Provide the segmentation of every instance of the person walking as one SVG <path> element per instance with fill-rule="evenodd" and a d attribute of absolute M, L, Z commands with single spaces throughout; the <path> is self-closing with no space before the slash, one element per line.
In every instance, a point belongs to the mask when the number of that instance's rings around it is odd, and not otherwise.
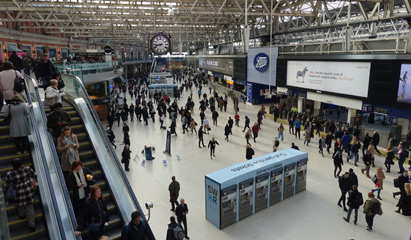
<path fill-rule="evenodd" d="M 277 137 L 275 137 L 273 141 L 273 152 L 276 152 L 278 149 L 280 143 Z"/>
<path fill-rule="evenodd" d="M 335 165 L 334 172 L 334 176 L 335 178 L 339 177 L 340 172 L 341 174 L 343 162 L 342 158 L 342 154 L 339 150 L 335 155 L 333 159 L 334 161 L 334 167 Z M 337 174 L 337 169 L 339 169 L 338 173 Z"/>
<path fill-rule="evenodd" d="M 282 142 L 284 139 L 284 127 L 282 123 L 281 123 L 278 129 L 278 137 L 276 138 L 281 139 Z"/>
<path fill-rule="evenodd" d="M 327 146 L 327 151 L 329 155 L 330 153 L 330 149 L 332 144 L 333 136 L 331 131 L 329 131 L 326 137 L 325 142 Z"/>
<path fill-rule="evenodd" d="M 4 117 L 11 115 L 9 126 L 9 132 L 11 137 L 13 137 L 16 146 L 17 152 L 15 152 L 19 155 L 23 153 L 26 154 L 29 150 L 29 146 L 28 137 L 31 133 L 27 116 L 29 115 L 32 106 L 27 104 L 28 103 L 24 103 L 20 96 L 16 95 L 11 98 L 11 102 L 5 110 Z"/>
<path fill-rule="evenodd" d="M 216 126 L 217 126 L 217 121 L 219 114 L 217 111 L 214 111 L 212 114 L 213 125 Z"/>
<path fill-rule="evenodd" d="M 309 126 L 308 126 L 306 127 L 305 128 L 305 132 L 304 136 L 305 136 L 304 144 L 308 144 L 306 145 L 309 146 L 309 143 L 311 139 L 311 132 Z"/>
<path fill-rule="evenodd" d="M 238 113 L 237 111 L 234 117 L 235 121 L 235 126 L 239 127 L 240 117 Z"/>
<path fill-rule="evenodd" d="M 213 155 L 215 158 L 215 149 L 216 145 L 220 145 L 219 144 L 215 139 L 213 136 L 211 140 L 210 140 L 208 144 L 208 148 L 210 149 L 210 157 L 212 160 Z M 227 137 L 227 142 L 228 140 L 228 135 Z"/>
<path fill-rule="evenodd" d="M 341 192 L 341 196 L 340 197 L 337 205 L 340 207 L 344 207 L 343 208 L 346 213 L 348 210 L 346 207 L 346 196 L 347 192 L 351 189 L 349 178 L 350 176 L 348 172 L 345 172 L 343 176 L 339 177 L 338 181 L 339 183 L 339 187 Z M 343 206 L 341 206 L 341 201 L 343 204 Z"/>
<path fill-rule="evenodd" d="M 225 141 L 226 139 L 228 143 L 229 140 L 229 135 L 231 131 L 231 129 L 228 123 L 227 123 L 224 129 Z"/>
<path fill-rule="evenodd" d="M 258 123 L 254 123 L 253 127 L 252 128 L 254 142 L 256 142 L 256 138 L 258 137 L 259 128 L 259 124 Z"/>
<path fill-rule="evenodd" d="M 363 159 L 365 166 L 363 169 L 361 169 L 362 174 L 364 174 L 364 171 L 366 171 L 366 175 L 368 178 L 372 178 L 369 176 L 369 172 L 372 160 L 372 156 L 370 152 L 370 151 L 367 150 L 367 151 L 364 157 L 363 158 Z"/>
<path fill-rule="evenodd" d="M 326 139 L 324 133 L 319 140 L 319 152 L 322 156 L 323 158 L 324 156 L 323 150 L 326 145 Z"/>
<path fill-rule="evenodd" d="M 178 224 L 179 224 L 183 223 L 184 227 L 185 238 L 187 239 L 191 239 L 188 237 L 187 222 L 187 217 L 186 217 L 188 213 L 188 207 L 183 198 L 180 199 L 180 203 L 177 207 L 176 210 L 176 214 L 178 222 Z"/>
<path fill-rule="evenodd" d="M 207 118 L 205 116 L 204 119 L 202 123 L 203 123 L 203 129 L 204 133 L 210 134 L 209 133 L 211 129 L 209 125 L 209 122 Z"/>
<path fill-rule="evenodd" d="M 337 138 L 336 142 L 334 144 L 334 152 L 332 156 L 334 159 L 334 157 L 337 152 L 341 152 L 342 154 L 342 144 L 339 138 Z"/>
<path fill-rule="evenodd" d="M 385 176 L 381 166 L 377 167 L 377 168 L 375 176 L 376 176 L 377 182 L 375 183 L 376 189 L 372 189 L 372 193 L 374 193 L 374 191 L 376 191 L 378 192 L 377 197 L 379 200 L 382 200 L 380 196 L 381 190 L 383 190 L 383 182 L 385 178 Z"/>
<path fill-rule="evenodd" d="M 176 208 L 174 207 L 176 206 L 180 205 L 179 204 L 177 200 L 179 196 L 180 186 L 179 182 L 176 180 L 175 176 L 172 176 L 172 181 L 169 185 L 168 190 L 169 191 L 171 207 L 173 208 L 169 209 L 174 212 Z"/>
<path fill-rule="evenodd" d="M 121 162 L 124 163 L 125 167 L 125 171 L 130 171 L 129 169 L 130 157 L 131 159 L 130 154 L 131 152 L 129 144 L 125 144 L 125 146 L 122 152 L 122 158 Z"/>
<path fill-rule="evenodd" d="M 387 154 L 384 164 L 385 165 L 387 169 L 386 172 L 389 173 L 390 173 L 391 164 L 392 166 L 394 163 L 393 158 L 394 160 L 394 152 L 391 146 L 389 145 L 388 144 L 387 150 Z"/>
<path fill-rule="evenodd" d="M 116 144 L 115 146 L 115 135 L 113 131 L 112 130 L 108 124 L 107 127 L 107 131 L 106 129 L 107 136 L 109 140 L 113 147 L 114 146 L 116 150 L 117 146 Z"/>
<path fill-rule="evenodd" d="M 80 235 L 82 231 L 86 230 L 87 227 L 90 235 L 92 240 L 97 240 L 101 237 L 104 230 L 110 220 L 108 212 L 106 203 L 102 194 L 101 188 L 97 185 L 95 185 L 90 187 L 90 197 L 83 206 L 82 211 L 79 218 L 77 230 L 75 232 L 76 237 Z"/>
<path fill-rule="evenodd" d="M 184 228 L 179 224 L 177 223 L 175 218 L 176 217 L 172 216 L 170 218 L 170 224 L 168 224 L 166 239 L 167 240 L 179 240 L 186 237 L 185 236 L 184 232 L 182 229 Z"/>
<path fill-rule="evenodd" d="M 383 213 L 381 206 L 381 203 L 375 198 L 373 193 L 369 191 L 368 195 L 368 199 L 365 201 L 363 213 L 365 214 L 365 218 L 367 223 L 367 228 L 365 228 L 369 231 L 372 231 L 373 224 L 375 215 L 382 215 Z"/>
<path fill-rule="evenodd" d="M 67 187 L 72 191 L 72 195 L 71 199 L 73 204 L 73 209 L 76 217 L 79 218 L 83 206 L 85 202 L 89 196 L 90 190 L 90 186 L 95 184 L 92 173 L 87 167 L 84 167 L 82 162 L 76 159 L 71 165 L 71 171 L 67 178 Z"/>
<path fill-rule="evenodd" d="M 297 135 L 298 133 L 298 137 L 300 140 L 301 125 L 302 124 L 300 120 L 300 118 L 296 118 L 298 119 L 293 123 L 295 130 L 295 136 L 297 139 Z"/>
<path fill-rule="evenodd" d="M 20 219 L 27 219 L 28 226 L 31 232 L 35 232 L 36 230 L 35 215 L 33 202 L 34 200 L 34 191 L 31 186 L 31 179 L 37 179 L 37 174 L 29 167 L 23 167 L 21 158 L 15 158 L 11 160 L 12 169 L 7 173 L 5 177 L 4 188 L 7 191 L 9 187 L 13 187 L 15 191 L 15 198 L 10 199 L 6 199 L 9 204 L 15 206 L 17 209 L 18 215 Z"/>
<path fill-rule="evenodd" d="M 289 127 L 289 134 L 295 135 L 294 134 L 294 121 L 293 117 L 290 117 L 289 121 L 288 119 Z"/>
<path fill-rule="evenodd" d="M 245 135 L 246 141 L 247 141 L 247 145 L 251 147 L 251 143 L 250 145 L 249 141 L 252 137 L 252 134 L 250 129 L 248 129 Z"/>
<path fill-rule="evenodd" d="M 369 145 L 371 141 L 371 137 L 370 137 L 368 132 L 366 132 L 364 137 L 362 150 L 363 158 L 365 154 L 367 149 L 368 149 Z"/>
<path fill-rule="evenodd" d="M 72 165 L 75 161 L 79 161 L 80 159 L 78 151 L 79 147 L 80 147 L 77 136 L 73 134 L 71 129 L 69 126 L 65 126 L 62 131 L 60 135 L 57 140 L 57 150 L 62 153 L 61 154 L 61 166 L 63 173 L 64 176 L 67 180 L 67 177 L 72 170 Z"/>
<path fill-rule="evenodd" d="M 245 123 L 244 127 L 243 132 L 247 129 L 246 128 L 250 129 L 249 123 L 250 125 L 250 120 L 247 115 L 246 117 L 245 115 Z"/>
<path fill-rule="evenodd" d="M 232 135 L 232 130 L 234 122 L 231 118 L 232 117 L 229 117 L 228 122 L 227 122 L 229 126 L 230 130 L 230 134 Z"/>
<path fill-rule="evenodd" d="M 202 142 L 203 147 L 205 147 L 204 141 L 203 138 L 204 133 L 203 132 L 203 126 L 200 126 L 198 133 L 199 143 L 199 148 L 201 148 L 200 142 L 201 144 Z"/>
<path fill-rule="evenodd" d="M 374 146 L 375 150 L 380 156 L 381 154 L 381 153 L 378 149 L 377 147 L 380 141 L 380 136 L 377 131 L 374 131 L 374 136 L 373 134 L 372 139 Z"/>
<path fill-rule="evenodd" d="M 404 148 L 402 144 L 401 143 L 398 147 L 398 151 L 397 156 L 399 160 L 398 163 L 400 171 L 397 173 L 401 173 L 405 170 L 404 169 L 403 165 L 406 159 L 409 154 L 407 150 Z"/>
<path fill-rule="evenodd" d="M 355 226 L 357 224 L 358 216 L 358 211 L 359 207 L 363 205 L 363 200 L 362 193 L 358 191 L 357 186 L 358 185 L 354 185 L 353 184 L 352 189 L 349 193 L 347 204 L 349 207 L 347 214 L 347 216 L 342 218 L 347 222 L 349 222 L 352 211 L 354 210 L 354 222 Z"/>
<path fill-rule="evenodd" d="M 254 150 L 252 149 L 250 145 L 246 145 L 246 158 L 247 160 L 251 160 L 252 159 L 254 154 L 255 154 Z"/>
<path fill-rule="evenodd" d="M 351 153 L 348 157 L 347 155 L 347 162 L 354 157 L 355 161 L 355 166 L 359 166 L 357 164 L 359 157 L 359 150 L 361 146 L 358 140 L 357 139 L 353 142 L 355 143 L 351 146 Z"/>
<path fill-rule="evenodd" d="M 191 119 L 190 124 L 191 131 L 192 135 L 194 130 L 195 131 L 197 135 L 196 124 L 196 123 L 194 119 Z"/>

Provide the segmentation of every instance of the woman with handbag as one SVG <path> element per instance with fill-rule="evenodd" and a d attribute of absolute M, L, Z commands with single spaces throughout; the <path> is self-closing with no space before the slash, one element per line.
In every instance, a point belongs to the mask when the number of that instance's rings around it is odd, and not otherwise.
<path fill-rule="evenodd" d="M 87 230 L 93 240 L 97 240 L 101 237 L 105 227 L 108 226 L 108 222 L 110 221 L 109 216 L 102 192 L 99 186 L 95 185 L 95 186 L 90 187 L 90 199 L 86 201 L 82 209 L 80 217 L 78 223 L 78 227 L 75 232 L 75 236 L 79 236 L 83 230 L 89 229 Z"/>
<path fill-rule="evenodd" d="M 68 188 L 72 191 L 72 201 L 74 212 L 77 218 L 80 214 L 83 206 L 89 195 L 90 190 L 90 186 L 95 184 L 95 181 L 93 180 L 93 176 L 91 172 L 87 167 L 83 167 L 82 161 L 77 160 L 72 163 L 71 167 L 71 171 L 68 176 L 67 181 Z"/>
<path fill-rule="evenodd" d="M 5 110 L 5 122 L 9 121 L 10 136 L 14 138 L 15 143 L 17 150 L 18 155 L 22 154 L 22 152 L 26 154 L 29 150 L 28 145 L 28 137 L 31 133 L 28 120 L 26 115 L 29 115 L 31 106 L 26 103 L 23 103 L 23 100 L 17 94 L 10 99 L 10 103 Z"/>
<path fill-rule="evenodd" d="M 29 167 L 22 166 L 22 161 L 20 158 L 16 158 L 10 161 L 13 169 L 6 174 L 4 188 L 8 192 L 13 190 L 8 188 L 14 188 L 14 197 L 7 199 L 10 204 L 17 207 L 19 218 L 23 219 L 27 218 L 28 225 L 31 232 L 35 232 L 36 228 L 35 223 L 35 215 L 33 203 L 34 199 L 33 197 L 34 193 L 34 189 L 32 187 L 32 183 L 37 177 L 36 173 Z"/>
<path fill-rule="evenodd" d="M 383 188 L 383 181 L 385 178 L 385 176 L 381 166 L 377 167 L 377 170 L 375 175 L 376 179 L 375 186 L 376 184 L 376 189 L 372 189 L 372 192 L 377 191 L 378 193 L 377 197 L 379 200 L 383 200 L 380 197 L 380 193 Z"/>
<path fill-rule="evenodd" d="M 17 94 L 18 95 L 22 95 L 14 90 L 15 79 L 18 78 L 23 78 L 23 75 L 17 71 L 15 71 L 13 67 L 13 63 L 9 61 L 5 61 L 3 64 L 3 71 L 0 72 L 0 91 L 2 92 L 4 100 L 6 101 L 6 104 L 10 104 L 12 100 L 10 99 Z"/>
<path fill-rule="evenodd" d="M 72 167 L 72 163 L 77 160 L 79 161 L 80 160 L 78 152 L 79 147 L 79 143 L 76 135 L 72 133 L 72 131 L 70 127 L 69 126 L 65 126 L 57 140 L 57 150 L 61 152 L 62 153 L 61 160 L 61 165 L 63 173 L 66 179 Z"/>

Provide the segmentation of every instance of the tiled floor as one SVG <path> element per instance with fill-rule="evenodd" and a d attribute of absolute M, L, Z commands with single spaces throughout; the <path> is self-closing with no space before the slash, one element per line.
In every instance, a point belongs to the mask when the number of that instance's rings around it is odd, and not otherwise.
<path fill-rule="evenodd" d="M 157 239 L 165 239 L 167 227 L 171 215 L 168 190 L 168 185 L 173 174 L 181 184 L 180 197 L 184 197 L 189 208 L 188 221 L 188 235 L 193 239 L 408 239 L 410 235 L 410 219 L 394 212 L 397 199 L 393 199 L 392 194 L 396 190 L 393 186 L 393 180 L 397 174 L 387 174 L 381 196 L 384 215 L 375 217 L 373 232 L 367 232 L 364 215 L 360 208 L 358 224 L 347 223 L 342 219 L 346 214 L 336 205 L 340 195 L 337 181 L 333 175 L 333 163 L 330 155 L 326 154 L 324 158 L 319 155 L 317 148 L 318 137 L 314 138 L 309 147 L 303 145 L 303 140 L 298 140 L 286 133 L 284 142 L 280 144 L 279 149 L 289 148 L 292 141 L 309 154 L 307 190 L 224 229 L 220 230 L 205 219 L 205 201 L 204 176 L 219 169 L 245 160 L 245 139 L 242 130 L 245 115 L 249 116 L 253 124 L 257 119 L 256 114 L 260 107 L 240 104 L 240 128 L 235 126 L 229 142 L 224 140 L 223 129 L 229 116 L 235 117 L 231 100 L 227 112 L 220 113 L 218 127 L 212 126 L 211 134 L 204 137 L 205 145 L 214 135 L 219 143 L 216 149 L 216 158 L 210 159 L 208 149 L 198 147 L 198 137 L 190 133 L 182 134 L 180 121 L 177 122 L 178 136 L 172 136 L 172 157 L 167 156 L 162 152 L 165 148 L 166 131 L 160 129 L 157 115 L 155 124 L 151 121 L 147 127 L 141 122 L 127 122 L 131 130 L 131 147 L 133 160 L 130 164 L 131 171 L 126 173 L 141 205 L 151 200 L 154 204 L 150 224 Z M 272 152 L 272 140 L 276 135 L 279 124 L 265 118 L 256 144 L 252 144 L 257 157 Z M 353 167 L 359 178 L 359 189 L 366 197 L 368 191 L 374 186 L 370 179 L 366 178 L 354 164 L 344 162 L 343 172 Z M 145 144 L 155 146 L 155 160 L 146 162 L 144 167 L 141 163 L 144 158 L 141 152 Z M 115 124 L 113 128 L 116 135 L 117 144 L 121 144 L 122 138 L 121 128 Z M 199 123 L 198 96 L 193 94 L 196 105 L 194 115 Z M 120 157 L 123 145 L 119 145 L 116 151 Z M 377 165 L 383 165 L 383 158 L 377 157 Z M 185 104 L 187 92 L 184 93 L 180 103 Z M 207 109 L 206 116 L 211 120 L 211 112 Z M 167 160 L 167 166 L 163 166 L 162 160 Z M 395 166 L 393 172 L 397 172 L 399 167 Z M 166 119 L 167 127 L 171 121 Z M 182 159 L 177 161 L 177 155 Z M 374 168 L 370 174 L 374 174 Z"/>

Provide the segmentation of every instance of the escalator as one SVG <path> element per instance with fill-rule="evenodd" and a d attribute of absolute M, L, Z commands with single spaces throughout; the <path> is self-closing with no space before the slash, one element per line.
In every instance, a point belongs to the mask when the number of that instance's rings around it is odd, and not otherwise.
<path fill-rule="evenodd" d="M 36 231 L 31 233 L 28 227 L 27 219 L 20 219 L 16 207 L 7 204 L 6 207 L 9 231 L 11 239 L 28 239 L 26 240 L 36 239 L 40 240 L 49 239 L 47 227 L 44 216 L 40 197 L 37 192 L 34 196 L 34 206 L 36 226 Z M 6 174 L 12 169 L 10 161 L 15 158 L 20 158 L 23 162 L 23 166 L 28 166 L 34 169 L 31 153 L 25 153 L 18 155 L 16 153 L 16 149 L 13 138 L 9 134 L 9 126 L 3 124 L 4 114 L 3 112 L 0 116 L 0 175 L 3 182 Z"/>
<path fill-rule="evenodd" d="M 121 235 L 121 230 L 124 223 L 121 219 L 117 209 L 117 205 L 114 199 L 113 199 L 111 190 L 108 186 L 104 175 L 98 160 L 97 156 L 96 156 L 90 140 L 83 123 L 76 109 L 71 104 L 64 100 L 63 110 L 67 112 L 70 116 L 72 121 L 70 125 L 72 129 L 73 133 L 77 135 L 80 147 L 79 152 L 80 159 L 85 167 L 89 168 L 92 173 L 97 185 L 101 188 L 103 195 L 107 205 L 107 208 L 110 218 L 109 226 L 106 227 L 103 235 L 107 236 L 111 239 L 119 239 Z M 89 239 L 87 232 L 86 230 L 82 235 L 83 239 Z M 46 114 L 50 113 L 50 109 L 46 109 Z"/>
<path fill-rule="evenodd" d="M 110 219 L 109 224 L 105 229 L 103 235 L 107 236 L 111 239 L 120 239 L 122 229 L 123 225 L 131 220 L 131 213 L 137 210 L 141 213 L 141 220 L 146 227 L 146 240 L 154 240 L 155 238 L 140 206 L 136 198 L 118 159 L 108 139 L 86 90 L 79 78 L 71 75 L 63 74 L 63 78 L 66 86 L 64 90 L 66 94 L 63 103 L 63 110 L 67 112 L 70 116 L 72 121 L 70 125 L 74 134 L 78 137 L 80 147 L 79 152 L 80 159 L 85 167 L 89 168 L 92 172 L 97 185 L 102 189 L 102 193 L 105 199 Z M 86 229 L 82 234 L 82 239 L 91 239 Z M 55 146 L 53 145 L 53 152 L 56 152 Z M 49 114 L 49 109 L 44 111 Z M 39 95 L 37 90 L 36 94 Z"/>

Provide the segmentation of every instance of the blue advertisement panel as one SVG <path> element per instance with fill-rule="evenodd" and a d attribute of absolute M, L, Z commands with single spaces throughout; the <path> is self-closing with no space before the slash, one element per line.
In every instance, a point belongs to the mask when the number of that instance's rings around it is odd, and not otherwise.
<path fill-rule="evenodd" d="M 250 48 L 247 57 L 247 81 L 249 82 L 261 84 L 266 85 L 276 86 L 276 71 L 278 52 L 278 47 L 272 47 L 270 52 L 270 47 L 262 47 L 260 48 Z M 270 79 L 270 74 L 271 76 L 271 82 Z"/>
<path fill-rule="evenodd" d="M 247 83 L 246 91 L 247 101 L 249 103 L 253 103 L 252 98 L 253 100 L 253 84 L 251 83 Z"/>
<path fill-rule="evenodd" d="M 219 184 L 213 180 L 207 177 L 205 178 L 206 200 L 205 198 L 206 204 L 206 219 L 216 226 L 216 227 L 220 228 L 220 184 Z"/>

